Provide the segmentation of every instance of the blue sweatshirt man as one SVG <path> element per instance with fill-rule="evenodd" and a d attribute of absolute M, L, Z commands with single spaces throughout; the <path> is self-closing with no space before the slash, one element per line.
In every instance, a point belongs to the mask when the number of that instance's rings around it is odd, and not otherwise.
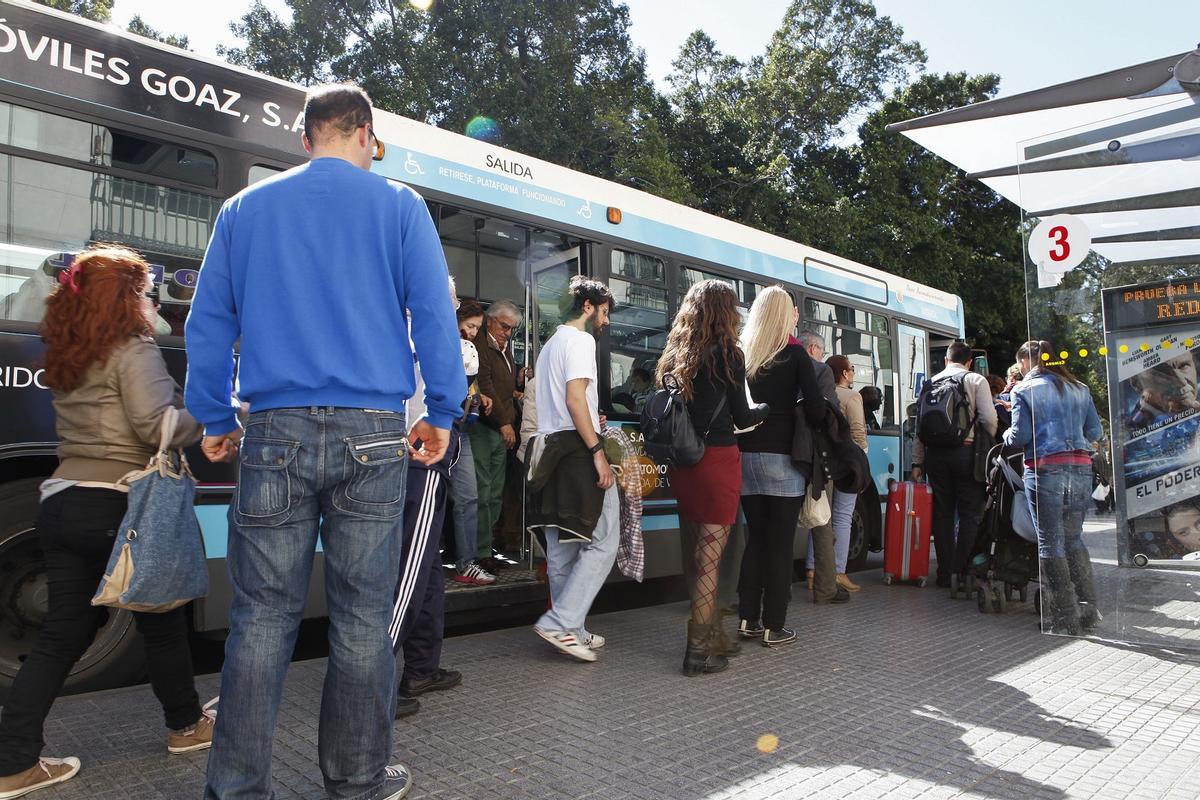
<path fill-rule="evenodd" d="M 434 427 L 449 429 L 466 394 L 455 314 L 446 291 L 448 272 L 438 235 L 423 200 L 413 191 L 338 158 L 318 158 L 252 186 L 229 200 L 218 215 L 185 329 L 189 364 L 185 392 L 186 405 L 212 437 L 235 430 L 238 425 L 233 401 L 234 345 L 240 338 L 239 396 L 256 411 L 288 407 L 324 406 L 402 411 L 416 384 L 405 309 L 412 309 L 411 332 L 423 369 L 427 418 Z"/>

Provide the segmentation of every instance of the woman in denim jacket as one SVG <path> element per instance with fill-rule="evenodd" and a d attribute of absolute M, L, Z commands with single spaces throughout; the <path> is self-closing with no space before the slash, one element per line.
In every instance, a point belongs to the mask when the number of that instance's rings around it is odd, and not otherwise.
<path fill-rule="evenodd" d="M 1090 391 L 1062 365 L 1048 363 L 1043 354 L 1053 358 L 1055 351 L 1047 341 L 1029 341 L 1017 351 L 1020 363 L 1035 365 L 1013 390 L 1012 425 L 1004 435 L 1005 444 L 1025 448 L 1025 493 L 1037 528 L 1042 587 L 1042 600 L 1047 632 L 1074 635 L 1091 630 L 1100 621 L 1089 554 L 1082 539 L 1083 520 L 1092 489 L 1092 444 L 1104 435 Z"/>

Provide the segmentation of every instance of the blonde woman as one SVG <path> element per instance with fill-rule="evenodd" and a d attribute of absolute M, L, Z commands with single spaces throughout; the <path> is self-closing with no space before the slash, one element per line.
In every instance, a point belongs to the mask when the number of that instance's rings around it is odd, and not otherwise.
<path fill-rule="evenodd" d="M 739 635 L 745 638 L 761 638 L 763 646 L 779 646 L 796 640 L 794 631 L 785 627 L 791 580 L 795 530 L 808 479 L 792 462 L 791 449 L 796 423 L 794 407 L 801 397 L 806 419 L 813 425 L 824 415 L 824 401 L 817 384 L 812 360 L 801 345 L 788 343 L 799 315 L 790 295 L 778 285 L 761 292 L 753 303 L 740 343 L 745 356 L 748 387 L 754 401 L 768 405 L 769 412 L 764 424 L 738 437 L 742 474 L 742 507 L 747 523 L 747 545 L 742 559 L 739 589 Z"/>

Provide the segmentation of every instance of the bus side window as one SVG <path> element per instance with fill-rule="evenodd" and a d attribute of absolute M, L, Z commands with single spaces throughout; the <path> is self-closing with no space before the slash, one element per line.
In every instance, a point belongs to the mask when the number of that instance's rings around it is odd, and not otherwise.
<path fill-rule="evenodd" d="M 658 358 L 665 345 L 669 321 L 664 262 L 654 257 L 613 249 L 611 259 L 611 277 L 608 284 L 616 302 L 616 310 L 612 313 L 608 337 L 610 345 L 610 404 L 615 418 L 636 419 L 655 387 L 654 376 Z"/>

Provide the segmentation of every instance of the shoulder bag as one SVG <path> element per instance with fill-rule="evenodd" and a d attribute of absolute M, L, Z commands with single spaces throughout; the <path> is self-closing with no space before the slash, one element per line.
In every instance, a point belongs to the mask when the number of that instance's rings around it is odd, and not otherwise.
<path fill-rule="evenodd" d="M 159 449 L 144 469 L 126 474 L 119 482 L 128 486 L 128 507 L 120 526 L 106 570 L 91 604 L 144 612 L 166 612 L 206 595 L 208 590 L 208 572 L 201 531 L 194 509 L 195 482 L 182 451 L 172 451 L 169 446 L 178 422 L 179 411 L 171 406 L 163 416 Z"/>

